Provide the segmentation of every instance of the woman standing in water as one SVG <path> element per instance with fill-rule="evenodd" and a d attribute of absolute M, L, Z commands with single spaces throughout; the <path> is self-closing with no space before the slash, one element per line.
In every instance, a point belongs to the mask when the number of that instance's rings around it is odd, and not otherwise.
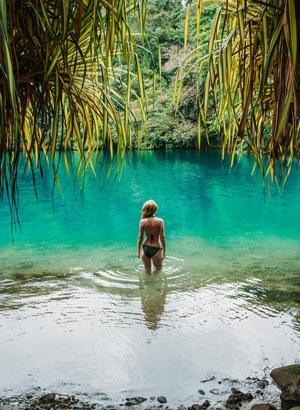
<path fill-rule="evenodd" d="M 139 227 L 139 231 L 137 249 L 137 257 L 142 259 L 145 268 L 147 272 L 151 272 L 151 261 L 152 261 L 157 271 L 162 269 L 162 262 L 166 255 L 166 239 L 164 229 L 164 220 L 156 217 L 155 214 L 158 208 L 157 204 L 153 200 L 149 200 L 142 206 L 142 216 Z M 146 237 L 144 243 L 142 244 L 145 233 Z"/>

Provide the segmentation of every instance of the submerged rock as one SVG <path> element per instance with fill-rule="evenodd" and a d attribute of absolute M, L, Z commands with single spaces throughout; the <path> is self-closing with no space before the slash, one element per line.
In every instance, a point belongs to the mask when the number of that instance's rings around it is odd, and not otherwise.
<path fill-rule="evenodd" d="M 258 380 L 256 384 L 258 388 L 262 390 L 266 389 L 267 385 L 268 385 L 268 381 L 266 380 Z"/>
<path fill-rule="evenodd" d="M 239 404 L 245 401 L 250 401 L 253 399 L 253 395 L 250 393 L 244 393 L 237 389 L 233 388 L 231 390 L 232 392 L 229 397 L 225 405 L 226 408 L 234 408 Z"/>
<path fill-rule="evenodd" d="M 206 383 L 212 381 L 213 381 L 217 378 L 214 376 L 210 376 L 209 378 L 202 380 L 201 379 L 201 383 Z"/>
<path fill-rule="evenodd" d="M 131 406 L 135 405 L 140 404 L 146 401 L 147 399 L 143 397 L 134 397 L 132 398 L 126 398 L 126 402 L 125 405 L 127 406 Z"/>
<path fill-rule="evenodd" d="M 71 403 L 72 399 L 71 397 L 67 395 L 63 395 L 55 393 L 49 393 L 40 397 L 39 400 L 40 403 Z"/>
<path fill-rule="evenodd" d="M 190 407 L 188 407 L 188 410 L 205 410 L 210 406 L 210 402 L 207 400 L 205 400 L 201 405 L 199 404 L 194 404 Z"/>

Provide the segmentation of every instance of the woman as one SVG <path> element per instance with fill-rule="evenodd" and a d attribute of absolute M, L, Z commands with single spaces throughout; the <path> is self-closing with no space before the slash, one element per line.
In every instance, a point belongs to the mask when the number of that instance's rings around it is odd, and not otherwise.
<path fill-rule="evenodd" d="M 151 272 L 151 260 L 158 271 L 162 268 L 162 262 L 166 255 L 166 239 L 164 229 L 164 220 L 156 217 L 155 214 L 158 208 L 157 204 L 153 200 L 149 200 L 142 206 L 142 216 L 139 227 L 139 231 L 137 249 L 137 257 L 142 259 L 145 268 L 147 272 Z M 142 244 L 145 233 L 146 237 L 144 243 Z"/>

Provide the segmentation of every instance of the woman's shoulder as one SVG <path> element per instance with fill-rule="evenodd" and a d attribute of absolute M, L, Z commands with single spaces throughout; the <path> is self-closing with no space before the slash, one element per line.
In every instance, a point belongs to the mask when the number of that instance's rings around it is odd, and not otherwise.
<path fill-rule="evenodd" d="M 148 218 L 143 218 L 140 220 L 140 224 L 141 226 L 149 224 L 148 223 Z"/>
<path fill-rule="evenodd" d="M 152 222 L 161 224 L 164 222 L 162 218 L 155 217 L 151 217 L 149 221 L 149 218 L 142 218 L 140 221 L 141 224 L 147 224 Z"/>

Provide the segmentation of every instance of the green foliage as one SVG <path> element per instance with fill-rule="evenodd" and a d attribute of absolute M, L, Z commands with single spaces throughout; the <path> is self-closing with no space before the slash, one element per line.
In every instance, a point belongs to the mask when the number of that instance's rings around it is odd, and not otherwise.
<path fill-rule="evenodd" d="M 190 26 L 191 35 L 189 36 L 190 42 L 189 44 L 190 48 L 178 70 L 175 86 L 175 99 L 174 103 L 176 112 L 188 119 L 194 122 L 198 121 L 200 116 L 199 107 L 204 98 L 206 85 L 206 80 L 209 69 L 209 63 L 207 59 L 208 49 L 212 24 L 218 6 L 214 3 L 203 5 L 200 28 L 198 33 L 195 21 L 191 17 Z M 215 135 L 219 132 L 217 122 L 213 118 L 214 107 L 213 98 L 210 98 L 206 122 L 210 124 L 210 134 Z M 192 3 L 191 15 L 194 16 L 196 14 L 197 4 Z M 201 134 L 204 134 L 203 127 L 200 127 Z M 218 142 L 214 136 L 214 143 Z M 180 82 L 180 87 L 177 86 Z"/>
<path fill-rule="evenodd" d="M 197 125 L 195 122 L 194 124 L 179 117 L 175 118 L 173 113 L 169 110 L 170 105 L 168 100 L 164 96 L 160 96 L 159 100 L 156 100 L 155 107 L 151 110 L 143 136 L 141 137 L 140 148 L 143 149 L 168 149 L 175 148 L 194 149 L 197 145 Z"/>
<path fill-rule="evenodd" d="M 129 16 L 139 17 L 140 24 L 139 28 L 143 28 L 146 0 L 72 0 L 68 1 L 48 0 L 0 1 L 0 173 L 0 197 L 6 193 L 13 207 L 17 206 L 16 200 L 19 164 L 25 158 L 35 182 L 35 171 L 43 166 L 39 156 L 44 155 L 54 169 L 56 181 L 59 184 L 55 159 L 57 151 L 68 169 L 67 156 L 61 153 L 74 148 L 81 154 L 77 175 L 84 174 L 96 152 L 106 149 L 113 155 L 115 147 L 120 156 L 131 142 L 132 134 L 136 124 L 130 105 L 133 94 L 144 117 L 143 109 L 146 105 L 141 68 L 135 49 L 135 41 L 127 23 Z M 130 80 L 134 73 L 137 80 L 136 93 L 130 88 Z"/>
<path fill-rule="evenodd" d="M 206 48 L 196 47 L 187 58 L 177 77 L 176 88 L 176 109 L 180 111 L 182 104 L 180 100 L 184 86 L 192 81 L 194 75 L 198 76 L 197 91 L 198 98 L 199 120 L 202 125 L 207 126 L 207 133 L 218 131 L 223 137 L 223 153 L 226 149 L 232 153 L 232 163 L 238 148 L 247 146 L 254 154 L 263 176 L 270 175 L 274 181 L 288 176 L 295 157 L 300 158 L 300 93 L 300 61 L 299 56 L 300 32 L 296 27 L 300 17 L 300 6 L 298 1 L 273 0 L 268 2 L 253 2 L 249 0 L 233 0 L 224 2 L 218 1 L 213 2 L 219 6 L 216 10 Z M 196 3 L 204 17 L 205 5 L 212 1 L 198 0 Z"/>
<path fill-rule="evenodd" d="M 182 89 L 182 97 L 178 106 L 176 116 L 173 98 L 173 88 L 177 72 L 190 52 L 184 48 L 184 30 L 186 18 L 186 8 L 180 0 L 148 0 L 145 44 L 150 52 L 141 46 L 138 51 L 140 61 L 142 61 L 142 68 L 148 103 L 147 108 L 147 125 L 143 132 L 140 144 L 136 141 L 136 146 L 145 149 L 178 148 L 197 148 L 200 144 L 205 147 L 207 143 L 206 138 L 199 138 L 197 121 L 199 115 L 197 90 L 199 89 L 198 67 L 191 67 L 189 74 L 186 78 Z M 215 7 L 205 7 L 204 14 L 204 21 L 202 25 L 201 38 L 208 38 Z M 194 22 L 189 38 L 190 46 L 197 46 L 197 38 L 196 23 Z M 150 81 L 153 70 L 156 74 L 156 84 L 155 97 L 153 100 L 153 87 Z M 204 77 L 200 80 L 204 85 Z"/>
<path fill-rule="evenodd" d="M 185 18 L 185 10 L 180 0 L 148 0 L 147 9 L 146 29 L 149 36 L 149 41 L 152 46 L 150 50 L 154 49 L 155 45 L 160 44 L 161 52 L 164 62 L 164 56 L 170 46 L 175 45 L 182 47 L 183 45 L 183 30 Z"/>

